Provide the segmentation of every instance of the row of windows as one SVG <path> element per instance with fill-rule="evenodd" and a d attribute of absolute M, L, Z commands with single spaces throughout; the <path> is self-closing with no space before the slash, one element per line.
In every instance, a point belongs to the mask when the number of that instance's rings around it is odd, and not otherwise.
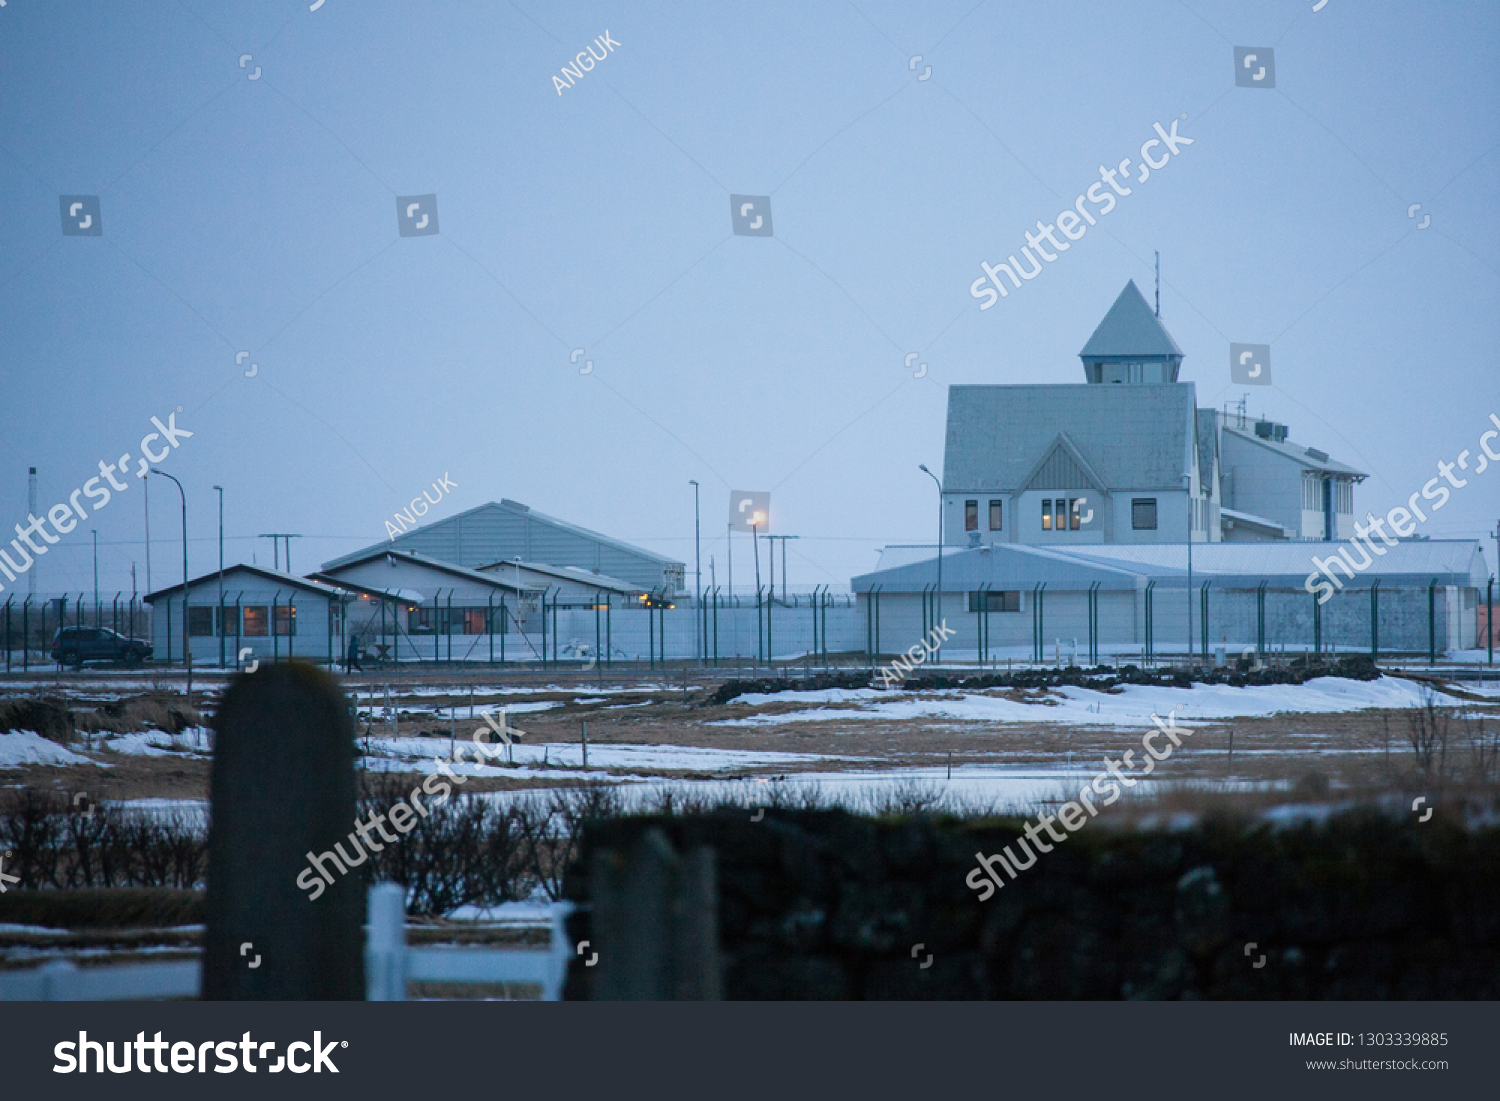
<path fill-rule="evenodd" d="M 1324 512 L 1328 493 L 1333 493 L 1334 512 L 1341 514 L 1352 514 L 1352 500 L 1353 482 L 1343 479 L 1325 479 L 1311 473 L 1303 475 L 1303 509 L 1307 511 Z"/>
<path fill-rule="evenodd" d="M 1003 504 L 1001 500 L 991 499 L 988 503 L 988 531 L 1002 531 Z M 979 531 L 979 500 L 966 500 L 965 505 L 965 531 Z"/>
<path fill-rule="evenodd" d="M 1044 531 L 1081 530 L 1081 508 L 1086 498 L 1058 498 L 1041 500 L 1041 526 Z M 1157 499 L 1153 498 L 1132 499 L 1132 529 L 1137 530 L 1157 530 Z M 965 531 L 978 531 L 979 501 L 973 499 L 965 501 Z M 991 499 L 989 503 L 989 531 L 1002 531 L 1002 501 Z"/>
<path fill-rule="evenodd" d="M 267 637 L 270 620 L 270 605 L 249 605 L 239 609 L 231 606 L 223 608 L 222 628 L 224 637 L 239 635 L 245 637 Z M 190 606 L 188 610 L 188 630 L 191 637 L 214 637 L 215 608 L 211 606 Z M 275 620 L 275 635 L 284 637 L 296 635 L 296 606 L 277 605 Z M 237 612 L 242 612 L 242 622 L 237 630 Z"/>
<path fill-rule="evenodd" d="M 1081 530 L 1081 507 L 1084 499 L 1057 498 L 1055 502 L 1051 499 L 1043 499 L 1041 503 L 1041 522 L 1042 530 Z"/>

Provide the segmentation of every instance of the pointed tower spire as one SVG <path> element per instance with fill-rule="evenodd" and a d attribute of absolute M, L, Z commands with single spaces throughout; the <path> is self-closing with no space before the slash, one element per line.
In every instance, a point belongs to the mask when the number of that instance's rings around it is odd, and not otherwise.
<path fill-rule="evenodd" d="M 1161 383 L 1177 381 L 1183 353 L 1147 303 L 1132 280 L 1124 288 L 1080 354 L 1088 383 Z"/>

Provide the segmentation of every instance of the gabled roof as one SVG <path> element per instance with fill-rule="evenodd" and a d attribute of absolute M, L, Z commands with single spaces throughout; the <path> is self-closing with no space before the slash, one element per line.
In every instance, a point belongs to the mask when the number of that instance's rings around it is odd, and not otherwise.
<path fill-rule="evenodd" d="M 250 564 L 239 563 L 225 568 L 223 572 L 227 584 L 231 575 L 248 574 L 277 583 L 335 598 L 341 595 L 339 589 L 333 585 Z M 142 599 L 147 603 L 153 603 L 158 598 L 178 592 L 183 588 L 182 583 L 178 583 L 145 595 Z M 217 583 L 219 572 L 215 570 L 191 580 L 188 585 L 195 588 L 208 583 Z"/>
<path fill-rule="evenodd" d="M 521 503 L 510 499 L 503 499 L 499 502 L 491 501 L 422 526 L 410 529 L 395 538 L 401 540 L 425 534 L 430 535 L 446 529 L 463 529 L 465 522 L 497 514 L 524 518 L 617 551 L 632 558 L 651 562 L 663 567 L 677 567 L 685 569 L 685 563 L 536 511 Z M 362 560 L 371 553 L 381 552 L 392 544 L 388 541 L 370 546 L 324 563 L 323 568 L 328 570 Z"/>
<path fill-rule="evenodd" d="M 1180 490 L 1192 464 L 1195 388 L 1191 382 L 1120 385 L 950 385 L 943 484 L 945 492 L 1017 492 L 1052 447 L 1060 429 L 1066 429 L 1067 437 L 1094 476 L 1109 489 Z"/>
<path fill-rule="evenodd" d="M 610 591 L 631 595 L 647 592 L 644 588 L 578 567 L 567 566 L 561 567 L 520 560 L 519 565 L 522 570 L 572 582 L 604 591 Z M 517 559 L 499 561 L 477 567 L 480 572 L 493 572 L 499 577 L 505 568 L 517 566 Z"/>
<path fill-rule="evenodd" d="M 492 588 L 504 589 L 509 592 L 536 591 L 534 587 L 518 586 L 513 582 L 508 582 L 498 575 L 483 573 L 411 552 L 386 549 L 371 552 L 351 561 L 342 562 L 338 567 L 318 572 L 312 576 L 333 584 L 342 584 L 335 571 L 361 565 L 378 558 L 385 557 L 413 565 L 426 568 Z"/>
<path fill-rule="evenodd" d="M 1182 351 L 1145 301 L 1132 279 L 1127 284 L 1080 353 L 1082 359 L 1139 356 L 1143 357 L 1184 356 Z"/>
<path fill-rule="evenodd" d="M 1035 484 L 1045 473 L 1052 476 L 1049 480 L 1055 482 L 1085 481 L 1101 493 L 1107 492 L 1109 487 L 1103 482 L 1065 432 L 1059 432 L 1052 446 L 1044 453 L 1018 488 L 1024 490 L 1032 488 L 1049 489 L 1084 488 L 1065 484 Z M 1058 474 L 1068 475 L 1059 479 Z"/>

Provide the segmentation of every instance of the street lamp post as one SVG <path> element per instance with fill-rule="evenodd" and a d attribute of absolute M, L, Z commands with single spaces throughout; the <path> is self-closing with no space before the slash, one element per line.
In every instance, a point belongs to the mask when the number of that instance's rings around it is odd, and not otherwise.
<path fill-rule="evenodd" d="M 179 480 L 174 476 L 153 467 L 151 473 L 167 477 L 177 485 L 182 500 L 183 564 L 183 648 L 187 682 L 186 686 L 188 706 L 192 707 L 192 671 L 189 633 L 189 616 L 188 612 L 189 596 L 188 554 L 185 492 Z"/>
<path fill-rule="evenodd" d="M 95 627 L 99 626 L 100 613 L 99 604 L 97 548 L 97 529 L 91 529 L 93 544 L 93 579 L 94 595 Z"/>
<path fill-rule="evenodd" d="M 934 481 L 937 487 L 939 496 L 939 537 L 937 567 L 936 616 L 937 625 L 941 628 L 942 620 L 941 612 L 942 602 L 942 561 L 944 545 L 943 512 L 943 493 L 941 481 L 923 464 L 919 464 L 919 469 L 929 475 Z M 939 661 L 942 642 L 942 632 L 940 628 L 937 633 L 938 639 L 936 650 Z"/>
<path fill-rule="evenodd" d="M 1187 651 L 1189 667 L 1193 664 L 1194 654 L 1193 628 L 1194 624 L 1193 614 L 1192 553 L 1194 522 L 1194 503 L 1190 474 L 1184 474 L 1183 479 L 1186 489 L 1187 511 L 1187 608 L 1188 616 Z"/>
<path fill-rule="evenodd" d="M 223 487 L 216 485 L 212 487 L 218 494 L 219 527 L 218 544 L 218 602 L 214 615 L 215 629 L 219 639 L 219 664 L 222 669 L 225 663 L 223 618 L 223 570 L 224 566 L 223 543 Z"/>
<path fill-rule="evenodd" d="M 700 667 L 703 665 L 704 651 L 701 604 L 702 597 L 701 574 L 701 545 L 699 499 L 699 482 L 695 479 L 689 482 L 694 487 L 695 509 L 695 591 L 693 605 L 696 611 L 695 618 L 695 631 L 698 641 L 698 655 Z"/>

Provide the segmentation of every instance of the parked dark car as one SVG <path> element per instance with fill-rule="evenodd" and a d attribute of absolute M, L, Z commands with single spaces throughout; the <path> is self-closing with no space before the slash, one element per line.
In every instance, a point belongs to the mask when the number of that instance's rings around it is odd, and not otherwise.
<path fill-rule="evenodd" d="M 81 666 L 85 661 L 120 661 L 133 665 L 149 659 L 152 655 L 152 644 L 144 640 L 125 637 L 112 629 L 84 627 L 67 627 L 56 632 L 51 657 L 60 664 Z"/>

